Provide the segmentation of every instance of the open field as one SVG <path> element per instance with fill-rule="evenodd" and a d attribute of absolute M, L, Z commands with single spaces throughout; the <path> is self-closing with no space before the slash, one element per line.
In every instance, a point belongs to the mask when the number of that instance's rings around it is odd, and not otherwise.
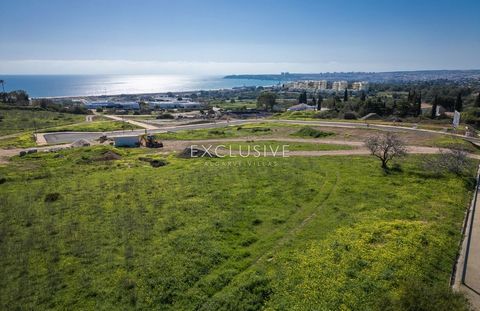
<path fill-rule="evenodd" d="M 13 135 L 6 138 L 1 138 L 0 136 L 0 148 L 28 148 L 36 146 L 36 143 L 34 138 L 34 134 L 31 130 L 26 132 L 17 134 L 18 135 Z"/>
<path fill-rule="evenodd" d="M 262 152 L 267 151 L 265 152 L 279 151 L 281 154 L 282 146 L 289 146 L 284 150 L 295 151 L 316 151 L 339 150 L 350 150 L 354 147 L 346 145 L 331 144 L 327 143 L 325 144 L 285 141 L 265 141 L 247 141 L 243 142 L 233 141 L 222 142 L 221 144 L 213 144 L 217 146 L 221 145 L 227 150 L 233 150 L 237 151 L 241 150 L 244 154 L 248 150 L 254 151 L 254 147 Z"/>
<path fill-rule="evenodd" d="M 187 140 L 198 139 L 205 139 L 224 138 L 262 136 L 278 136 L 287 135 L 295 130 L 299 126 L 279 123 L 250 123 L 248 124 L 225 126 L 215 128 L 211 128 L 191 130 L 183 130 L 175 132 L 171 132 L 155 134 L 155 136 L 161 139 Z"/>
<path fill-rule="evenodd" d="M 100 121 L 86 122 L 76 124 L 57 127 L 49 129 L 49 132 L 76 131 L 74 132 L 102 132 L 111 131 L 126 130 L 141 129 L 141 127 L 125 122 L 119 121 L 105 120 Z"/>
<path fill-rule="evenodd" d="M 41 129 L 52 127 L 59 126 L 85 121 L 85 115 L 78 115 L 72 114 L 38 110 L 26 109 L 0 109 L 0 116 L 2 117 L 0 121 L 0 136 L 25 131 L 33 130 L 34 128 Z"/>
<path fill-rule="evenodd" d="M 0 168 L 0 177 L 5 179 L 0 189 L 0 288 L 1 309 L 151 309 L 174 310 L 318 310 L 365 309 L 404 310 L 413 303 L 427 305 L 430 310 L 464 310 L 464 299 L 449 292 L 448 282 L 457 251 L 463 217 L 473 188 L 473 175 L 461 178 L 451 175 L 431 176 L 418 165 L 419 156 L 410 156 L 401 162 L 401 168 L 386 175 L 379 167 L 379 162 L 370 157 L 277 158 L 259 159 L 178 159 L 167 155 L 168 165 L 156 169 L 138 158 L 142 156 L 160 158 L 141 149 L 114 149 L 110 147 L 90 147 L 16 158 L 8 165 Z M 108 149 L 117 152 L 123 159 L 105 162 L 104 153 Z M 429 295 L 422 298 L 426 287 Z"/>

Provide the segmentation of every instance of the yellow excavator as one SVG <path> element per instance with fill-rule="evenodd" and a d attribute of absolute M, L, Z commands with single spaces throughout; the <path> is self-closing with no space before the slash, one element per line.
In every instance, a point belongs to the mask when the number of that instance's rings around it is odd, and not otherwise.
<path fill-rule="evenodd" d="M 150 135 L 146 134 L 144 135 L 142 135 L 140 139 L 140 144 L 145 147 L 150 148 L 161 148 L 163 147 L 163 143 L 160 140 L 156 139 L 154 135 Z"/>

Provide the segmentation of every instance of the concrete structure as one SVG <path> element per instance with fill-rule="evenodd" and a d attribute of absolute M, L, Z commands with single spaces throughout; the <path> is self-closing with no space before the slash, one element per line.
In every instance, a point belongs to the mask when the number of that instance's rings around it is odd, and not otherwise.
<path fill-rule="evenodd" d="M 302 104 L 295 105 L 287 109 L 287 111 L 312 111 L 316 109 L 314 106 L 312 106 L 305 104 L 302 103 Z"/>
<path fill-rule="evenodd" d="M 327 81 L 325 80 L 307 80 L 303 81 L 297 81 L 285 84 L 285 87 L 290 89 L 299 90 L 320 91 L 327 89 Z"/>
<path fill-rule="evenodd" d="M 364 81 L 361 81 L 357 82 L 353 82 L 352 85 L 352 90 L 357 91 L 368 91 L 368 82 Z"/>
<path fill-rule="evenodd" d="M 196 102 L 184 101 L 153 101 L 155 102 L 150 102 L 146 103 L 151 107 L 149 108 L 170 109 L 204 109 L 206 108 L 204 104 Z"/>
<path fill-rule="evenodd" d="M 114 145 L 117 147 L 135 147 L 139 146 L 140 142 L 139 136 L 137 135 L 120 135 L 116 136 L 112 136 L 108 137 L 114 139 Z"/>
<path fill-rule="evenodd" d="M 136 102 L 90 102 L 85 105 L 87 109 L 108 108 L 112 108 L 130 110 L 135 110 L 140 108 L 138 103 Z"/>
<path fill-rule="evenodd" d="M 348 82 L 346 81 L 334 81 L 332 84 L 332 90 L 337 91 L 343 91 L 348 88 Z"/>

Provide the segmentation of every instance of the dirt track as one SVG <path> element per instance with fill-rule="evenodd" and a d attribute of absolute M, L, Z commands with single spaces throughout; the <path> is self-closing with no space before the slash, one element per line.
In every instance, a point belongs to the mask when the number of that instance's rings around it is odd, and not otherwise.
<path fill-rule="evenodd" d="M 346 150 L 312 151 L 289 151 L 287 156 L 325 156 L 360 155 L 368 155 L 369 151 L 364 146 L 364 142 L 339 140 L 319 139 L 285 138 L 257 138 L 253 142 L 270 141 L 323 144 L 331 144 L 352 146 L 355 149 Z M 180 151 L 187 147 L 194 145 L 201 147 L 204 145 L 217 145 L 221 143 L 234 142 L 245 142 L 249 139 L 241 138 L 227 138 L 225 139 L 193 140 L 168 140 L 164 141 L 164 148 L 161 149 L 162 152 L 176 151 Z M 10 157 L 17 155 L 23 150 L 36 149 L 40 152 L 54 149 L 70 147 L 70 144 L 64 144 L 54 146 L 23 149 L 0 149 L 0 163 L 6 163 Z M 432 154 L 439 153 L 441 149 L 433 147 L 413 146 L 407 146 L 408 152 L 414 154 Z M 480 159 L 480 155 L 468 154 L 470 158 Z M 227 155 L 229 151 L 225 150 L 218 152 Z M 264 156 L 274 156 L 274 154 L 266 152 Z M 240 154 L 236 151 L 232 151 L 232 154 Z M 281 152 L 276 155 L 281 157 Z"/>

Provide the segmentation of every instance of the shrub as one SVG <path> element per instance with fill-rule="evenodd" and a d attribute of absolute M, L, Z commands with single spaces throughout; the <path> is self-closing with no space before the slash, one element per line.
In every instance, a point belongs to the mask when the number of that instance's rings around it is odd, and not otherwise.
<path fill-rule="evenodd" d="M 221 130 L 210 130 L 208 133 L 212 135 L 225 135 L 225 132 Z"/>
<path fill-rule="evenodd" d="M 344 113 L 344 119 L 349 120 L 356 120 L 357 118 L 357 116 L 355 112 L 348 111 Z"/>
<path fill-rule="evenodd" d="M 267 127 L 255 127 L 251 129 L 251 132 L 255 133 L 256 132 L 267 132 L 271 131 L 271 129 Z"/>
<path fill-rule="evenodd" d="M 168 113 L 164 113 L 159 115 L 155 118 L 158 119 L 174 119 L 174 116 L 172 114 Z"/>
<path fill-rule="evenodd" d="M 45 197 L 44 201 L 47 202 L 53 202 L 57 201 L 60 197 L 60 194 L 56 192 L 52 193 L 48 193 Z"/>
<path fill-rule="evenodd" d="M 292 135 L 303 137 L 310 137 L 317 138 L 326 137 L 334 135 L 334 133 L 330 132 L 326 132 L 322 131 L 309 127 L 303 127 L 298 131 L 296 132 Z"/>
<path fill-rule="evenodd" d="M 440 175 L 446 172 L 449 172 L 458 175 L 462 175 L 468 172 L 472 164 L 472 162 L 468 157 L 467 151 L 463 146 L 458 144 L 450 146 L 447 150 L 440 150 L 440 155 L 437 157 L 433 157 L 425 158 L 422 164 L 424 169 L 433 173 L 433 174 Z"/>
<path fill-rule="evenodd" d="M 327 111 L 322 111 L 313 115 L 314 118 L 329 119 L 333 118 L 337 118 L 338 116 L 338 112 L 334 110 L 325 110 Z"/>

